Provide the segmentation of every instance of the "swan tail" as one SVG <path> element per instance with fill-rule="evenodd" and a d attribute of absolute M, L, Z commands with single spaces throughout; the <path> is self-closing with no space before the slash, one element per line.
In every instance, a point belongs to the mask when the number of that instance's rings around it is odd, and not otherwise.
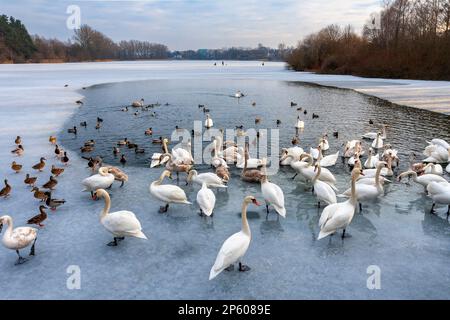
<path fill-rule="evenodd" d="M 335 232 L 333 231 L 324 232 L 321 230 L 318 236 L 317 240 L 319 240 L 326 237 L 331 234 Z"/>
<path fill-rule="evenodd" d="M 212 280 L 213 279 L 219 274 L 223 271 L 223 269 L 215 270 L 214 267 L 214 265 L 211 269 L 209 277 L 209 280 Z"/>
<path fill-rule="evenodd" d="M 274 204 L 274 207 L 278 214 L 280 214 L 284 219 L 286 216 L 286 209 L 283 207 L 275 206 Z"/>
<path fill-rule="evenodd" d="M 347 198 L 350 197 L 344 194 L 338 194 L 337 197 L 342 198 Z"/>
<path fill-rule="evenodd" d="M 133 235 L 137 238 L 146 239 L 148 239 L 146 235 L 141 231 L 140 231 L 135 234 Z"/>

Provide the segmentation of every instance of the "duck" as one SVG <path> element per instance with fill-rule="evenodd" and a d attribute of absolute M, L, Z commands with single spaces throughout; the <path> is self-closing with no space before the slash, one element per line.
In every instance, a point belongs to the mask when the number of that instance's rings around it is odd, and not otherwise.
<path fill-rule="evenodd" d="M 351 222 L 353 218 L 356 208 L 357 201 L 356 190 L 356 181 L 362 173 L 362 171 L 359 167 L 355 167 L 352 171 L 351 189 L 351 193 L 350 197 L 347 201 L 338 203 L 331 204 L 325 207 L 320 217 L 319 222 L 320 231 L 317 239 L 319 240 L 329 235 L 333 234 L 342 228 L 342 238 L 345 238 L 345 233 L 346 229 Z"/>
<path fill-rule="evenodd" d="M 231 266 L 238 262 L 239 266 L 239 271 L 243 272 L 251 270 L 249 266 L 242 264 L 241 260 L 246 253 L 251 241 L 251 231 L 248 223 L 247 214 L 247 208 L 249 204 L 253 204 L 257 206 L 261 206 L 254 196 L 246 196 L 243 201 L 241 214 L 242 226 L 241 230 L 227 238 L 220 248 L 213 266 L 210 271 L 209 280 L 213 279 L 225 269 L 231 270 Z"/>
<path fill-rule="evenodd" d="M 86 147 L 90 147 L 88 146 L 92 147 L 95 146 L 95 140 L 91 139 L 86 141 L 85 140 L 84 146 Z"/>
<path fill-rule="evenodd" d="M 447 215 L 447 220 L 450 214 L 450 183 L 434 182 L 432 182 L 428 184 L 427 188 L 428 196 L 433 200 L 433 204 L 430 213 L 435 213 L 434 207 L 435 209 L 436 204 L 443 204 L 448 206 Z"/>
<path fill-rule="evenodd" d="M 324 134 L 320 140 L 319 142 L 319 146 L 320 146 L 322 151 L 327 151 L 329 149 L 328 136 L 327 134 Z"/>
<path fill-rule="evenodd" d="M 238 90 L 234 95 L 235 98 L 239 98 L 244 97 L 244 94 L 240 91 Z"/>
<path fill-rule="evenodd" d="M 32 192 L 34 193 L 34 197 L 42 202 L 46 200 L 47 198 L 47 197 L 44 191 L 39 190 L 37 187 L 33 187 L 31 191 Z"/>
<path fill-rule="evenodd" d="M 80 121 L 80 126 L 83 127 L 85 127 L 86 129 L 87 125 L 87 122 L 86 121 L 82 121 L 81 123 Z"/>
<path fill-rule="evenodd" d="M 316 195 L 318 206 L 320 209 L 320 201 L 324 202 L 328 204 L 332 204 L 337 202 L 336 195 L 332 187 L 327 183 L 320 180 L 319 181 L 319 177 L 321 173 L 321 167 L 319 162 L 315 166 L 315 172 L 317 172 L 312 181 L 313 189 L 314 194 Z"/>
<path fill-rule="evenodd" d="M 138 145 L 132 142 L 128 141 L 127 144 L 128 149 L 135 149 Z"/>
<path fill-rule="evenodd" d="M 125 165 L 127 161 L 127 159 L 126 159 L 124 154 L 122 154 L 120 160 L 119 160 L 122 165 Z"/>
<path fill-rule="evenodd" d="M 139 147 L 137 144 L 134 149 L 135 153 L 137 154 L 141 154 L 145 153 L 145 149 L 143 148 L 139 148 Z"/>
<path fill-rule="evenodd" d="M 304 121 L 300 120 L 300 116 L 297 116 L 297 120 L 295 126 L 296 129 L 304 129 Z"/>
<path fill-rule="evenodd" d="M 24 183 L 30 186 L 34 187 L 35 184 L 37 180 L 37 177 L 30 177 L 30 174 L 27 173 L 25 179 L 24 178 Z"/>
<path fill-rule="evenodd" d="M 284 218 L 286 217 L 286 211 L 284 201 L 284 194 L 281 188 L 276 184 L 269 181 L 268 180 L 267 174 L 264 169 L 264 174 L 261 180 L 261 190 L 266 206 L 266 210 L 267 216 L 269 213 L 269 205 L 272 205 L 275 210 L 278 214 Z"/>
<path fill-rule="evenodd" d="M 298 136 L 296 134 L 291 140 L 291 144 L 294 146 L 298 145 L 299 143 L 300 145 L 300 140 Z"/>
<path fill-rule="evenodd" d="M 94 149 L 94 147 L 92 146 L 85 146 L 80 148 L 81 153 L 89 153 L 93 151 Z"/>
<path fill-rule="evenodd" d="M 207 183 L 203 181 L 201 189 L 198 191 L 196 200 L 200 208 L 200 214 L 202 215 L 211 216 L 213 215 L 213 211 L 215 206 L 216 198 L 214 194 L 210 188 L 209 190 Z"/>
<path fill-rule="evenodd" d="M 24 151 L 24 147 L 21 145 L 18 146 L 18 147 L 11 151 L 11 153 L 16 154 L 18 156 L 19 156 L 23 155 Z"/>
<path fill-rule="evenodd" d="M 281 125 L 282 121 L 281 123 L 281 120 L 277 119 L 276 122 L 277 127 L 278 126 Z"/>
<path fill-rule="evenodd" d="M 56 144 L 57 140 L 57 138 L 56 137 L 51 135 L 49 138 L 49 142 L 54 145 Z"/>
<path fill-rule="evenodd" d="M 151 127 L 145 130 L 145 135 L 148 136 L 153 134 L 152 128 Z"/>
<path fill-rule="evenodd" d="M 372 148 L 374 149 L 378 149 L 383 148 L 383 140 L 381 136 L 381 133 L 379 132 L 378 131 L 377 136 L 373 141 L 371 145 Z"/>
<path fill-rule="evenodd" d="M 61 157 L 61 162 L 65 164 L 66 166 L 69 162 L 69 158 L 66 151 L 65 153 L 64 151 L 64 154 L 62 158 Z"/>
<path fill-rule="evenodd" d="M 18 259 L 15 264 L 19 265 L 27 261 L 27 259 L 22 257 L 18 251 L 21 250 L 31 245 L 29 256 L 35 256 L 35 245 L 37 238 L 37 229 L 30 227 L 22 227 L 14 228 L 13 224 L 13 220 L 11 216 L 7 215 L 0 216 L 0 233 L 2 230 L 4 224 L 9 225 L 2 239 L 2 243 L 5 248 L 13 250 L 17 253 Z"/>
<path fill-rule="evenodd" d="M 192 204 L 188 200 L 186 194 L 183 189 L 177 186 L 173 185 L 161 185 L 165 177 L 169 177 L 171 180 L 171 172 L 168 170 L 164 170 L 161 175 L 159 179 L 151 183 L 149 190 L 151 195 L 158 200 L 166 204 L 164 206 L 160 207 L 159 212 L 162 213 L 167 212 L 170 203 L 185 204 Z"/>
<path fill-rule="evenodd" d="M 261 117 L 256 117 L 255 120 L 255 125 L 261 123 L 262 120 Z"/>
<path fill-rule="evenodd" d="M 6 178 L 4 181 L 5 187 L 0 190 L 0 197 L 7 198 L 10 194 L 12 190 L 12 187 L 8 184 L 8 180 Z"/>
<path fill-rule="evenodd" d="M 194 169 L 189 171 L 187 179 L 187 183 L 192 182 L 194 182 L 201 185 L 204 183 L 206 183 L 208 187 L 219 188 L 227 188 L 223 179 L 218 176 L 214 173 L 210 172 L 202 173 L 198 174 L 197 170 Z"/>
<path fill-rule="evenodd" d="M 363 134 L 361 137 L 364 139 L 368 139 L 373 140 L 377 138 L 379 132 L 370 132 Z M 386 139 L 386 126 L 384 123 L 382 126 L 381 137 L 381 139 Z"/>
<path fill-rule="evenodd" d="M 123 112 L 128 112 L 128 106 L 127 106 L 123 108 L 120 110 Z"/>
<path fill-rule="evenodd" d="M 141 223 L 136 217 L 134 213 L 130 211 L 122 211 L 110 212 L 111 203 L 111 199 L 107 191 L 103 189 L 99 189 L 95 191 L 95 198 L 104 198 L 105 202 L 104 207 L 100 214 L 100 222 L 104 227 L 108 231 L 113 235 L 113 240 L 106 245 L 111 246 L 117 246 L 119 241 L 123 241 L 125 237 L 133 237 L 143 239 L 147 239 L 146 235 L 142 231 Z"/>
<path fill-rule="evenodd" d="M 282 151 L 280 159 L 279 164 L 283 166 L 287 166 L 291 164 L 291 162 L 300 159 L 301 155 L 305 154 L 303 148 L 296 146 L 293 147 L 287 148 L 282 148 Z"/>
<path fill-rule="evenodd" d="M 120 187 L 123 187 L 125 182 L 128 182 L 128 175 L 123 172 L 122 170 L 117 167 L 112 166 L 108 166 L 108 172 L 112 174 L 114 177 L 115 181 L 120 181 L 121 183 Z"/>
<path fill-rule="evenodd" d="M 64 171 L 66 169 L 57 167 L 54 165 L 52 165 L 51 169 L 51 173 L 56 177 L 60 176 Z"/>
<path fill-rule="evenodd" d="M 256 102 L 252 102 L 251 106 L 252 104 L 252 106 L 256 106 Z"/>
<path fill-rule="evenodd" d="M 11 169 L 14 171 L 16 172 L 14 173 L 19 173 L 21 170 L 23 166 L 21 164 L 17 164 L 16 161 L 13 161 L 11 165 Z"/>
<path fill-rule="evenodd" d="M 379 160 L 379 154 L 375 154 L 374 156 L 374 150 L 371 148 L 369 148 L 369 153 L 368 157 L 364 163 L 364 167 L 368 169 L 370 169 L 375 168 Z"/>
<path fill-rule="evenodd" d="M 52 198 L 52 194 L 50 191 L 44 193 L 47 197 L 45 204 L 53 211 L 55 211 L 57 208 L 58 207 L 64 204 L 65 204 L 66 201 L 63 199 L 56 199 Z"/>
<path fill-rule="evenodd" d="M 118 147 L 119 146 L 127 145 L 128 143 L 128 139 L 126 138 L 122 139 L 124 140 L 119 140 L 117 143 Z"/>
<path fill-rule="evenodd" d="M 15 144 L 18 145 L 20 145 L 22 141 L 20 136 L 17 136 L 15 140 Z"/>
<path fill-rule="evenodd" d="M 241 173 L 241 180 L 245 181 L 246 182 L 256 183 L 260 183 L 262 178 L 263 178 L 263 172 L 257 169 L 248 169 L 247 166 L 248 152 L 247 147 L 244 153 L 244 166 Z"/>
<path fill-rule="evenodd" d="M 75 134 L 76 136 L 77 132 L 77 127 L 75 126 L 72 128 L 70 128 L 66 131 L 69 133 Z"/>
<path fill-rule="evenodd" d="M 55 156 L 56 158 L 60 158 L 61 157 L 63 153 L 61 149 L 58 145 L 55 145 L 55 149 L 54 150 Z"/>
<path fill-rule="evenodd" d="M 417 172 L 416 172 L 412 170 L 408 170 L 408 171 L 402 173 L 398 176 L 397 181 L 401 181 L 403 177 L 407 176 L 408 178 L 412 177 L 413 181 L 421 185 L 426 189 L 428 185 L 432 182 L 442 182 L 446 183 L 448 181 L 442 177 L 442 176 L 434 174 L 425 174 L 418 176 Z"/>
<path fill-rule="evenodd" d="M 50 176 L 49 181 L 45 183 L 42 187 L 42 188 L 47 189 L 53 190 L 56 186 L 58 182 L 53 176 Z"/>
<path fill-rule="evenodd" d="M 120 148 L 119 148 L 115 146 L 113 148 L 113 153 L 116 157 L 120 152 Z"/>
<path fill-rule="evenodd" d="M 131 106 L 136 108 L 143 107 L 144 105 L 144 100 L 145 102 L 144 98 L 140 98 L 142 99 L 134 101 L 131 104 Z"/>
<path fill-rule="evenodd" d="M 312 119 L 320 118 L 319 117 L 319 115 L 314 113 L 312 115 Z"/>
<path fill-rule="evenodd" d="M 46 158 L 42 157 L 40 158 L 40 162 L 32 166 L 32 168 L 39 171 L 40 172 L 42 172 L 46 164 L 46 162 L 45 164 Z"/>
<path fill-rule="evenodd" d="M 95 191 L 98 189 L 106 189 L 111 187 L 115 179 L 114 175 L 110 173 L 109 172 L 109 168 L 107 167 L 102 167 L 98 169 L 98 174 L 93 175 L 87 178 L 82 181 L 82 186 L 83 184 L 84 188 L 82 191 L 89 191 L 91 194 L 92 199 L 95 200 L 96 198 L 94 194 L 94 190 Z"/>
<path fill-rule="evenodd" d="M 40 208 L 39 209 L 40 213 L 27 221 L 27 224 L 35 224 L 39 226 L 40 227 L 44 227 L 44 224 L 42 224 L 47 218 L 47 214 L 45 210 L 45 209 L 49 209 L 46 206 L 42 205 L 38 207 Z"/>
<path fill-rule="evenodd" d="M 209 114 L 206 114 L 206 119 L 204 124 L 205 128 L 209 129 L 209 128 L 213 127 L 213 121 Z"/>
<path fill-rule="evenodd" d="M 291 108 L 292 107 L 299 105 L 298 104 L 292 101 L 290 103 Z"/>

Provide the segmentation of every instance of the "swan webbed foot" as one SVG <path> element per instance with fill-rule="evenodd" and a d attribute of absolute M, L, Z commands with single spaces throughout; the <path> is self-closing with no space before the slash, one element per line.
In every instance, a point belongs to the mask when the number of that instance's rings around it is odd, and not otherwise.
<path fill-rule="evenodd" d="M 250 267 L 239 262 L 239 271 L 241 272 L 245 272 L 251 270 L 251 268 Z"/>
<path fill-rule="evenodd" d="M 168 211 L 169 204 L 164 205 L 166 206 L 161 206 L 159 210 L 159 213 L 164 213 Z"/>
<path fill-rule="evenodd" d="M 223 270 L 228 271 L 233 271 L 234 269 L 234 265 L 232 264 Z"/>
<path fill-rule="evenodd" d="M 110 246 L 117 246 L 118 244 L 117 239 L 118 238 L 114 237 L 114 240 L 108 243 L 107 245 Z"/>
<path fill-rule="evenodd" d="M 22 264 L 27 261 L 27 259 L 22 257 L 19 252 L 20 251 L 16 250 L 17 256 L 18 254 L 18 259 L 15 264 L 15 265 L 19 265 Z"/>

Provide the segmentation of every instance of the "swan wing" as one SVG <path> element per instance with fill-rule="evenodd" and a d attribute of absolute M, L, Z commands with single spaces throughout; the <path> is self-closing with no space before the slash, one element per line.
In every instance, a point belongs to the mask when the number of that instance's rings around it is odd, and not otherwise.
<path fill-rule="evenodd" d="M 177 186 L 171 185 L 161 185 L 157 186 L 153 186 L 151 189 L 151 192 L 155 197 L 164 202 L 169 203 L 169 202 L 182 203 L 190 204 L 191 203 L 187 201 L 187 197 L 186 194 L 183 189 Z"/>
<path fill-rule="evenodd" d="M 339 151 L 334 154 L 326 156 L 320 161 L 320 165 L 323 167 L 326 167 L 335 165 L 337 160 L 339 156 Z"/>
<path fill-rule="evenodd" d="M 334 212 L 332 214 L 328 213 L 331 216 L 324 223 L 321 228 L 318 238 L 319 240 L 335 232 L 340 229 L 347 227 L 353 218 L 355 207 L 348 202 L 350 201 L 346 201 L 338 204 L 332 208 Z"/>
<path fill-rule="evenodd" d="M 23 248 L 29 245 L 37 236 L 37 229 L 29 227 L 18 227 L 13 230 L 10 238 L 17 248 Z"/>
<path fill-rule="evenodd" d="M 106 215 L 101 221 L 105 228 L 113 234 L 134 236 L 142 234 L 142 228 L 140 223 L 133 212 L 127 211 L 116 211 L 118 212 L 113 212 Z"/>
<path fill-rule="evenodd" d="M 279 186 L 275 184 L 270 182 L 266 182 L 261 185 L 261 188 L 264 199 L 269 203 L 273 205 L 276 211 L 283 217 L 285 217 L 286 213 L 284 201 L 284 194 L 282 190 Z"/>
<path fill-rule="evenodd" d="M 197 196 L 197 202 L 202 210 L 207 216 L 211 215 L 215 205 L 216 199 L 215 195 L 214 194 L 210 189 L 206 188 L 202 188 L 198 191 Z"/>
<path fill-rule="evenodd" d="M 318 198 L 328 203 L 329 204 L 335 203 L 337 202 L 336 195 L 334 191 L 331 187 L 331 186 L 324 182 L 319 180 L 318 179 L 314 185 L 314 192 Z"/>

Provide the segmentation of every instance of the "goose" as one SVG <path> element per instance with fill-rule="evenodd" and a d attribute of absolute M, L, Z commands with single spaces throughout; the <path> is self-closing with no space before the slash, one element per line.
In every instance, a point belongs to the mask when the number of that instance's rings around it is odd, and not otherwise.
<path fill-rule="evenodd" d="M 321 147 L 321 151 L 327 151 L 329 148 L 329 144 L 327 139 L 328 137 L 326 133 L 320 140 L 319 145 Z"/>
<path fill-rule="evenodd" d="M 198 173 L 195 169 L 189 171 L 187 179 L 187 183 L 190 182 L 194 182 L 201 185 L 204 183 L 206 183 L 208 187 L 219 188 L 227 188 L 227 187 L 224 183 L 223 179 L 222 179 L 214 173 L 210 172 L 203 173 L 199 174 Z"/>
<path fill-rule="evenodd" d="M 131 106 L 136 108 L 143 107 L 144 105 L 144 99 L 142 98 L 139 100 L 133 101 L 131 104 Z"/>
<path fill-rule="evenodd" d="M 18 156 L 19 156 L 23 155 L 24 151 L 24 147 L 21 145 L 18 146 L 18 147 L 11 151 L 11 153 L 16 154 Z"/>
<path fill-rule="evenodd" d="M 11 165 L 11 169 L 14 171 L 16 172 L 14 173 L 19 173 L 21 170 L 23 166 L 19 164 L 16 163 L 16 161 L 13 161 Z"/>
<path fill-rule="evenodd" d="M 306 180 L 312 181 L 316 173 L 315 167 L 313 165 L 313 160 L 310 154 L 305 153 L 301 156 L 299 161 L 292 162 L 291 167 L 296 171 L 296 175 L 294 175 L 293 179 L 299 174 Z M 333 189 L 337 191 L 335 186 L 336 180 L 333 174 L 326 168 L 321 168 L 320 174 L 318 179 L 329 184 Z M 307 162 L 301 161 L 306 158 Z"/>
<path fill-rule="evenodd" d="M 104 207 L 100 214 L 100 222 L 105 228 L 108 231 L 114 236 L 113 240 L 106 245 L 111 246 L 117 246 L 119 241 L 123 241 L 125 237 L 134 237 L 143 239 L 147 239 L 146 235 L 142 232 L 142 228 L 140 223 L 133 212 L 124 210 L 122 211 L 110 212 L 111 200 L 108 192 L 103 189 L 98 189 L 95 193 L 95 198 L 104 198 L 105 202 Z"/>
<path fill-rule="evenodd" d="M 114 176 L 115 181 L 120 181 L 121 183 L 120 187 L 123 187 L 124 183 L 127 182 L 128 182 L 128 175 L 123 172 L 122 170 L 117 167 L 112 166 L 108 166 L 108 172 Z"/>
<path fill-rule="evenodd" d="M 239 271 L 247 271 L 251 268 L 242 264 L 241 260 L 245 254 L 250 244 L 251 238 L 251 233 L 247 218 L 247 208 L 250 203 L 252 203 L 257 206 L 260 205 L 254 196 L 246 196 L 243 201 L 241 217 L 242 221 L 242 230 L 230 236 L 223 244 L 210 271 L 209 280 L 213 279 L 224 270 L 226 269 L 230 270 L 232 265 L 237 262 L 239 263 Z"/>
<path fill-rule="evenodd" d="M 426 174 L 430 174 L 443 175 L 443 169 L 441 165 L 440 164 L 428 163 L 424 168 L 424 173 Z"/>
<path fill-rule="evenodd" d="M 34 197 L 42 202 L 46 200 L 47 198 L 47 196 L 44 191 L 39 190 L 37 187 L 33 187 L 31 191 L 32 192 Z"/>
<path fill-rule="evenodd" d="M 205 215 L 210 217 L 213 213 L 214 208 L 216 200 L 216 198 L 212 190 L 208 189 L 207 183 L 203 181 L 202 186 L 202 188 L 198 191 L 197 196 L 197 202 L 200 208 L 200 213 Z"/>
<path fill-rule="evenodd" d="M 46 159 L 43 157 L 41 157 L 40 160 L 40 162 L 32 166 L 32 168 L 39 171 L 40 172 L 42 172 L 46 164 L 45 161 Z"/>
<path fill-rule="evenodd" d="M 373 155 L 374 151 L 372 148 L 369 148 L 369 153 L 368 157 L 364 163 L 364 167 L 368 169 L 370 169 L 375 168 L 379 160 L 379 154 Z"/>
<path fill-rule="evenodd" d="M 291 164 L 292 161 L 296 161 L 297 160 L 304 154 L 304 150 L 300 147 L 296 146 L 288 148 L 283 148 L 282 151 L 282 155 L 280 159 L 280 165 L 286 166 Z"/>
<path fill-rule="evenodd" d="M 436 204 L 443 204 L 448 206 L 447 214 L 447 218 L 449 217 L 450 213 L 450 183 L 434 182 L 430 182 L 427 187 L 428 195 L 433 200 L 433 204 L 430 213 L 435 213 L 434 209 Z"/>
<path fill-rule="evenodd" d="M 30 186 L 34 187 L 35 183 L 36 183 L 37 177 L 30 177 L 30 174 L 27 173 L 25 179 L 24 178 L 24 183 Z"/>
<path fill-rule="evenodd" d="M 428 185 L 432 182 L 446 182 L 448 181 L 441 176 L 434 174 L 424 174 L 420 176 L 414 171 L 410 170 L 409 170 L 405 172 L 404 172 L 399 175 L 397 180 L 400 182 L 403 177 L 408 176 L 408 178 L 413 178 L 413 181 L 421 185 L 426 189 Z"/>
<path fill-rule="evenodd" d="M 317 198 L 318 204 L 319 209 L 320 207 L 320 202 L 322 201 L 328 204 L 332 204 L 337 202 L 336 197 L 336 195 L 332 187 L 327 183 L 320 180 L 319 181 L 319 177 L 321 173 L 321 168 L 320 164 L 316 164 L 314 170 L 317 172 L 313 179 L 312 178 L 313 191 Z"/>
<path fill-rule="evenodd" d="M 300 116 L 297 116 L 297 120 L 295 126 L 296 129 L 304 129 L 304 121 L 300 120 Z"/>
<path fill-rule="evenodd" d="M 8 184 L 8 180 L 6 178 L 4 181 L 5 187 L 0 190 L 0 197 L 2 197 L 7 198 L 10 194 L 12 190 L 12 187 Z"/>
<path fill-rule="evenodd" d="M 40 227 L 44 227 L 44 224 L 41 223 L 47 219 L 47 214 L 45 210 L 48 208 L 42 205 L 38 207 L 40 208 L 39 209 L 40 213 L 27 221 L 27 224 L 35 224 L 39 226 Z"/>
<path fill-rule="evenodd" d="M 380 180 L 380 176 L 382 168 L 387 166 L 387 162 L 381 161 L 377 165 L 377 169 L 374 183 L 356 183 L 356 197 L 359 203 L 360 212 L 362 209 L 362 202 L 370 201 L 375 199 L 384 193 L 383 184 Z M 351 197 L 352 193 L 352 189 L 347 189 L 344 193 L 338 196 L 347 197 Z M 363 180 L 369 180 L 367 179 L 360 179 Z M 371 180 L 366 182 L 372 182 Z"/>
<path fill-rule="evenodd" d="M 351 196 L 347 201 L 338 203 L 331 204 L 325 207 L 320 217 L 319 222 L 320 232 L 317 239 L 319 240 L 338 231 L 339 229 L 343 230 L 342 234 L 342 238 L 346 237 L 345 236 L 345 231 L 348 226 L 351 222 L 353 218 L 356 207 L 357 200 L 356 193 L 356 181 L 362 173 L 361 168 L 355 167 L 352 172 L 351 192 Z"/>
<path fill-rule="evenodd" d="M 20 136 L 17 136 L 15 140 L 15 144 L 18 145 L 20 145 L 21 144 L 21 140 L 22 141 Z"/>
<path fill-rule="evenodd" d="M 206 114 L 206 119 L 204 124 L 205 128 L 209 129 L 209 128 L 213 127 L 213 121 L 209 114 Z"/>
<path fill-rule="evenodd" d="M 244 182 L 258 183 L 260 182 L 263 176 L 263 174 L 260 170 L 256 169 L 248 169 L 247 166 L 248 152 L 247 147 L 244 153 L 244 168 L 242 169 L 241 176 L 241 180 L 246 181 Z"/>
<path fill-rule="evenodd" d="M 51 191 L 47 191 L 49 192 L 45 192 L 45 194 L 47 197 L 46 201 L 45 202 L 48 207 L 53 211 L 55 211 L 57 208 L 58 207 L 62 205 L 66 202 L 64 199 L 58 199 L 52 198 L 52 194 Z"/>
<path fill-rule="evenodd" d="M 325 158 L 322 154 L 322 148 L 319 144 L 318 151 L 319 149 L 319 154 L 318 158 L 317 158 L 322 168 L 323 167 L 327 167 L 334 166 L 336 163 L 339 156 L 339 151 L 333 154 L 325 156 Z"/>
<path fill-rule="evenodd" d="M 449 162 L 450 160 L 450 145 L 445 141 L 441 139 L 433 139 L 425 149 L 423 153 L 423 154 L 428 157 L 422 161 L 425 162 L 442 163 Z"/>
<path fill-rule="evenodd" d="M 54 165 L 52 165 L 51 169 L 51 173 L 56 177 L 57 177 L 63 173 L 64 172 L 64 168 L 59 168 Z"/>
<path fill-rule="evenodd" d="M 171 172 L 168 170 L 164 170 L 161 175 L 159 179 L 151 183 L 149 190 L 150 190 L 151 195 L 161 202 L 165 203 L 165 206 L 160 207 L 159 213 L 167 212 L 170 203 L 187 204 L 191 204 L 187 199 L 186 193 L 180 187 L 172 185 L 163 185 L 161 184 L 165 176 L 171 178 Z"/>
<path fill-rule="evenodd" d="M 49 138 L 49 142 L 54 145 L 56 144 L 57 140 L 58 139 L 54 136 L 50 136 Z"/>
<path fill-rule="evenodd" d="M 0 231 L 1 232 L 4 224 L 7 224 L 8 226 L 4 235 L 3 234 L 2 242 L 3 246 L 8 249 L 15 250 L 18 256 L 18 261 L 14 264 L 18 265 L 23 263 L 28 260 L 22 257 L 18 251 L 31 245 L 29 256 L 35 256 L 35 245 L 37 238 L 37 229 L 30 227 L 23 227 L 13 228 L 13 218 L 7 215 L 5 215 L 0 217 Z"/>
<path fill-rule="evenodd" d="M 42 188 L 52 190 L 55 188 L 58 183 L 58 181 L 51 175 L 49 179 L 50 180 L 46 182 L 42 187 Z"/>
<path fill-rule="evenodd" d="M 84 188 L 82 191 L 89 191 L 91 194 L 92 199 L 96 199 L 94 192 L 98 189 L 103 189 L 110 188 L 112 185 L 115 179 L 114 175 L 110 173 L 108 167 L 102 167 L 98 169 L 98 174 L 93 175 L 87 178 L 82 181 L 82 186 L 83 184 Z"/>
<path fill-rule="evenodd" d="M 267 216 L 269 213 L 269 205 L 272 205 L 277 213 L 285 219 L 286 211 L 284 201 L 284 194 L 281 188 L 277 185 L 273 183 L 268 181 L 267 175 L 265 172 L 261 180 L 261 189 L 263 197 L 265 201 Z"/>
<path fill-rule="evenodd" d="M 373 140 L 377 138 L 378 134 L 378 132 L 369 132 L 362 135 L 363 140 L 364 139 L 368 139 Z M 386 139 L 386 126 L 384 123 L 382 126 L 381 137 L 382 139 Z"/>

